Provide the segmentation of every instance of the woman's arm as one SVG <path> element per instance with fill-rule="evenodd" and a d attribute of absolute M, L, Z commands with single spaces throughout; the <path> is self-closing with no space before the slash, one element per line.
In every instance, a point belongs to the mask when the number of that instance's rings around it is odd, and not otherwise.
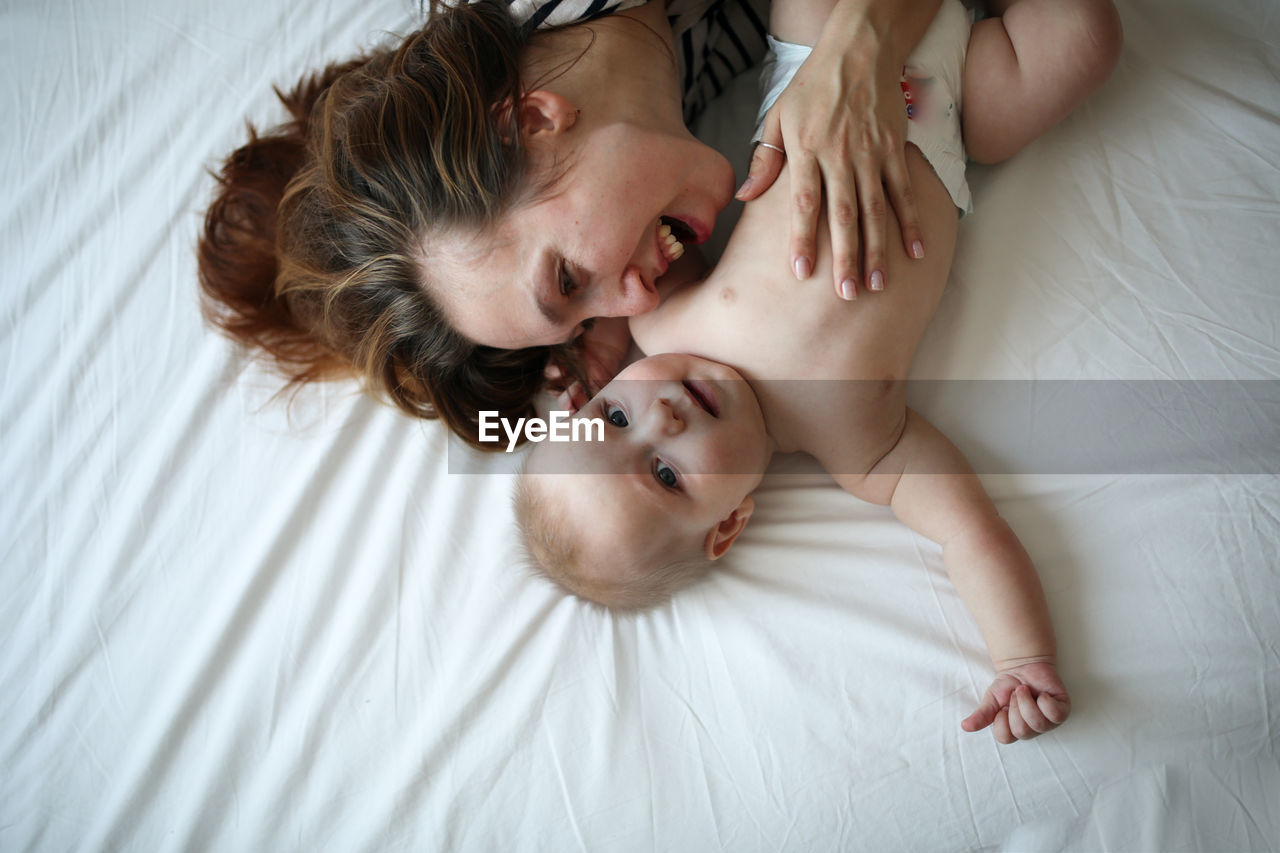
<path fill-rule="evenodd" d="M 937 12 L 942 0 L 774 0 L 770 18 L 771 33 L 783 41 L 814 45 L 814 51 L 765 118 L 762 141 L 783 149 L 786 155 L 760 144 L 754 152 L 748 176 L 736 197 L 747 202 L 757 197 L 774 182 L 785 160 L 792 169 L 791 267 L 797 278 L 806 279 L 813 268 L 818 217 L 825 194 L 835 262 L 833 284 L 842 298 L 852 299 L 858 285 L 874 291 L 884 287 L 885 221 L 891 207 L 900 224 L 904 248 L 911 258 L 923 257 L 924 245 L 905 159 L 906 116 L 900 85 L 902 67 Z"/>

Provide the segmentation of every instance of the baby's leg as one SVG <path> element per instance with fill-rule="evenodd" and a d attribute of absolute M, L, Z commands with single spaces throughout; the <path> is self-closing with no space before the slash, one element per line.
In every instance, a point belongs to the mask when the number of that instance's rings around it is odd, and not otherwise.
<path fill-rule="evenodd" d="M 1007 159 L 1069 114 L 1107 79 L 1117 62 L 1122 44 L 1121 23 L 1111 0 L 993 0 L 988 4 L 993 14 L 1001 15 L 976 22 L 970 37 L 963 80 L 963 126 L 965 146 L 970 158 L 981 163 L 994 163 Z"/>

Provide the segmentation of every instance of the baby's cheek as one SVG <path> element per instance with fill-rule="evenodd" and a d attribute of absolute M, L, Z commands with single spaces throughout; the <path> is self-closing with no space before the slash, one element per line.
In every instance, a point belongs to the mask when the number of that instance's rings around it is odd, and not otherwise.
<path fill-rule="evenodd" d="M 762 466 L 763 453 L 761 445 L 750 436 L 737 436 L 737 441 L 723 443 L 717 447 L 714 471 L 718 473 L 740 475 L 758 475 L 763 473 Z"/>

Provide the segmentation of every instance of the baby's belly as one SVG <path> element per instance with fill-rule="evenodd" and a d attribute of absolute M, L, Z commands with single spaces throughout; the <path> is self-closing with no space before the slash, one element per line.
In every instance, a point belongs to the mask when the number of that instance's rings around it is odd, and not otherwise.
<path fill-rule="evenodd" d="M 779 386 L 771 390 L 789 416 L 787 425 L 798 444 L 814 456 L 831 475 L 844 485 L 843 477 L 859 478 L 870 471 L 892 448 L 900 437 L 906 414 L 905 383 L 895 381 L 842 379 L 838 380 L 781 381 L 767 384 Z"/>
<path fill-rule="evenodd" d="M 774 376 L 867 380 L 905 376 L 919 340 L 932 317 L 945 285 L 954 251 L 958 212 L 945 188 L 915 147 L 908 147 L 908 160 L 926 247 L 924 260 L 907 256 L 896 219 L 891 216 L 886 237 L 885 290 L 872 293 L 859 286 L 857 298 L 849 302 L 838 297 L 834 280 L 829 233 L 824 220 L 819 231 L 819 250 L 815 271 L 807 280 L 799 281 L 791 274 L 786 224 L 790 197 L 772 190 L 763 198 L 748 205 L 721 262 L 698 295 L 705 308 L 722 314 L 721 327 L 737 330 L 722 342 L 740 358 L 750 359 L 752 369 Z"/>

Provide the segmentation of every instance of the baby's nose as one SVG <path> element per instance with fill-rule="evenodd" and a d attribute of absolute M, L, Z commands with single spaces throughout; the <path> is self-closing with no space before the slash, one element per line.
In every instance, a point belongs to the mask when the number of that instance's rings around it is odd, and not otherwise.
<path fill-rule="evenodd" d="M 665 398 L 658 398 L 655 402 L 654 409 L 657 425 L 662 434 L 671 436 L 677 435 L 685 429 L 685 423 L 669 400 Z"/>

